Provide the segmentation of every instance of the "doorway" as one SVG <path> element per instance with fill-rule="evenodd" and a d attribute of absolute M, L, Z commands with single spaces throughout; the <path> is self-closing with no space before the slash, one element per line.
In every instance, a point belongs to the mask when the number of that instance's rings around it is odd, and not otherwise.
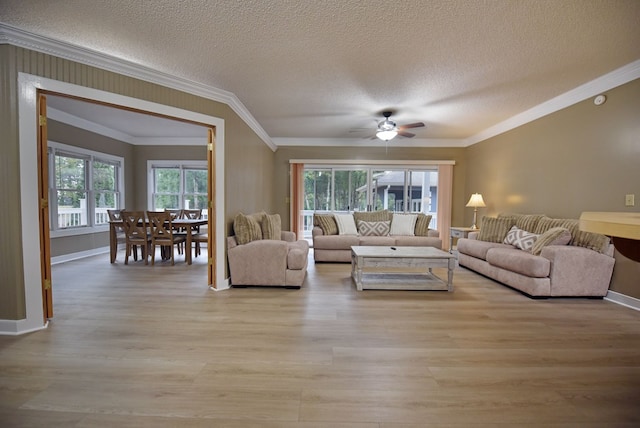
<path fill-rule="evenodd" d="M 218 254 L 223 254 L 224 216 L 224 120 L 222 119 L 155 103 L 35 76 L 20 72 L 18 78 L 19 93 L 20 165 L 23 250 L 23 259 L 28 260 L 35 254 L 40 254 L 40 241 L 37 228 L 33 228 L 33 224 L 39 224 L 38 215 L 39 200 L 33 196 L 38 194 L 38 165 L 37 144 L 38 140 L 37 101 L 39 91 L 61 94 L 107 105 L 144 112 L 154 115 L 205 125 L 216 130 L 209 135 L 212 144 L 207 144 L 212 170 L 211 181 L 213 196 L 210 205 L 211 209 L 215 207 L 210 218 L 213 241 L 210 248 Z M 24 264 L 26 319 L 21 321 L 15 329 L 22 333 L 43 328 L 43 302 L 41 268 Z M 219 256 L 210 261 L 214 267 L 210 284 L 225 289 L 224 268 Z"/>

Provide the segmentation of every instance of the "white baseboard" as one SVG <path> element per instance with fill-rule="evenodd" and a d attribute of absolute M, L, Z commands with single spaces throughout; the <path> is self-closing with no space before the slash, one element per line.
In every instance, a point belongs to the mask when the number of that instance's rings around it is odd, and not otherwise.
<path fill-rule="evenodd" d="M 632 309 L 640 311 L 640 299 L 629 296 L 613 291 L 609 290 L 607 294 L 604 299 L 621 305 Z"/>
<path fill-rule="evenodd" d="M 26 319 L 20 320 L 8 320 L 0 319 L 0 335 L 8 335 L 15 336 L 24 334 L 44 329 L 48 327 L 48 321 L 43 325 L 34 327 L 32 326 L 28 326 Z"/>
<path fill-rule="evenodd" d="M 93 249 L 54 257 L 51 258 L 51 264 L 54 265 L 84 258 L 107 253 L 111 252 L 109 247 L 101 247 Z"/>

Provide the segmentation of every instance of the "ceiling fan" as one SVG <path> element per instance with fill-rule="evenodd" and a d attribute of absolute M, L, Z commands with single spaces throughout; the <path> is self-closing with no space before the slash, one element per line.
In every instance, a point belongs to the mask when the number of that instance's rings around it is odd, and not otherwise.
<path fill-rule="evenodd" d="M 415 134 L 405 131 L 406 129 L 424 127 L 425 123 L 419 122 L 398 126 L 390 117 L 393 113 L 390 111 L 385 111 L 381 114 L 386 118 L 378 123 L 378 128 L 376 133 L 376 137 L 382 140 L 387 141 L 391 140 L 398 135 L 407 138 L 411 138 L 415 136 Z"/>

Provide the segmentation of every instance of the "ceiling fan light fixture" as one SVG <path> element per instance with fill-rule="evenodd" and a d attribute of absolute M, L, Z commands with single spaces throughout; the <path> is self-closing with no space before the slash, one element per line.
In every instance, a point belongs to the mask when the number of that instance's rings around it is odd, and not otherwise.
<path fill-rule="evenodd" d="M 377 138 L 381 139 L 382 140 L 387 141 L 391 140 L 397 136 L 398 132 L 395 130 L 381 130 L 376 133 Z"/>

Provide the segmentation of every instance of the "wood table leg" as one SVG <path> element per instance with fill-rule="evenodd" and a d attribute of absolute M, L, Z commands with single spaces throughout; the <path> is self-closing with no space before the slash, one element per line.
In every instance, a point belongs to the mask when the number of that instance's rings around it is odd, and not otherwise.
<path fill-rule="evenodd" d="M 116 259 L 117 251 L 117 243 L 116 228 L 115 224 L 111 223 L 110 224 L 109 232 L 110 240 L 110 263 L 114 263 Z"/>
<path fill-rule="evenodd" d="M 188 265 L 192 265 L 192 228 L 187 226 L 186 230 L 187 232 L 185 248 L 185 258 Z"/>

